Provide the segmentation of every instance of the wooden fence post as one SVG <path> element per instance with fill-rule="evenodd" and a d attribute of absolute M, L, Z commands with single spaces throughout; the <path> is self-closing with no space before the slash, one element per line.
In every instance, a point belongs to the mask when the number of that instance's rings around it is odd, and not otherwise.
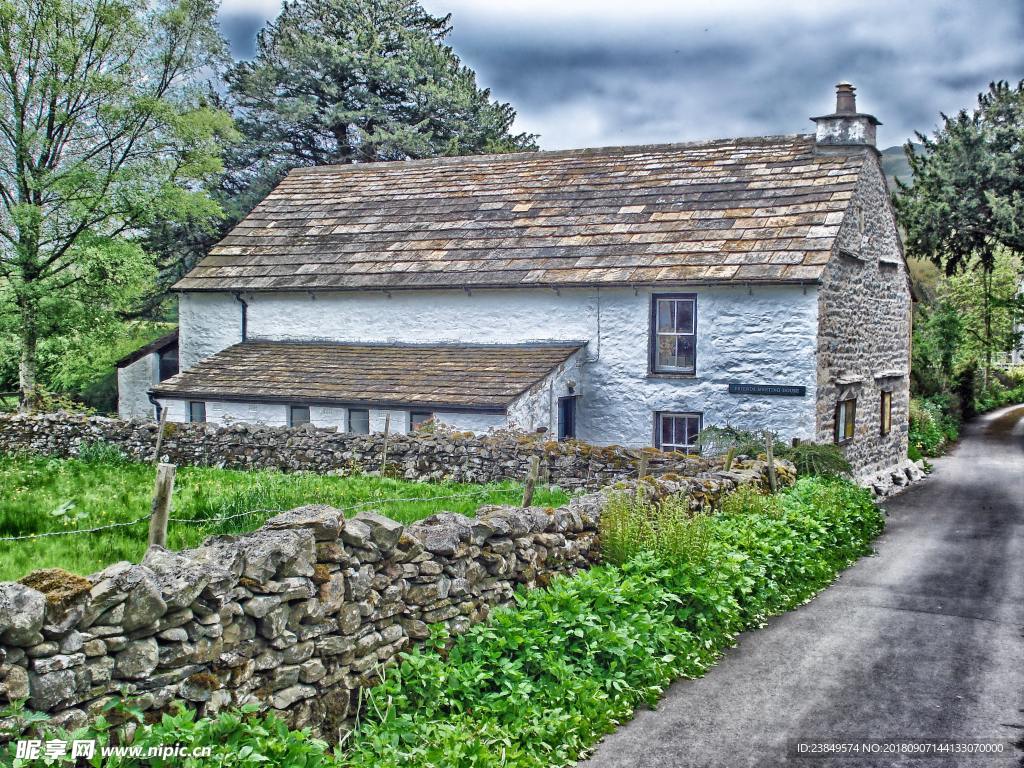
<path fill-rule="evenodd" d="M 154 465 L 160 462 L 160 454 L 166 421 L 167 415 L 167 407 L 165 406 L 160 408 L 160 415 L 158 423 L 158 431 L 155 449 L 153 459 Z"/>
<path fill-rule="evenodd" d="M 724 461 L 723 466 L 724 471 L 730 471 L 732 464 L 734 460 L 736 450 L 735 446 L 730 446 L 726 452 Z"/>
<path fill-rule="evenodd" d="M 766 431 L 766 456 L 770 491 L 774 494 L 778 489 L 778 483 L 775 470 L 774 459 L 774 435 L 770 431 Z"/>
<path fill-rule="evenodd" d="M 388 449 L 388 444 L 391 421 L 391 412 L 386 412 L 383 440 L 383 446 L 380 473 L 381 477 L 385 477 Z"/>
<path fill-rule="evenodd" d="M 525 508 L 530 506 L 532 502 L 536 483 L 538 478 L 539 470 L 539 457 L 535 455 L 530 457 L 530 463 L 525 485 L 522 506 Z"/>
<path fill-rule="evenodd" d="M 148 543 L 150 547 L 155 546 L 166 547 L 168 519 L 171 506 L 176 468 L 174 464 L 164 463 L 158 463 L 151 514 Z"/>
<path fill-rule="evenodd" d="M 642 479 L 648 475 L 648 457 L 645 453 L 641 453 L 638 463 L 638 479 Z"/>

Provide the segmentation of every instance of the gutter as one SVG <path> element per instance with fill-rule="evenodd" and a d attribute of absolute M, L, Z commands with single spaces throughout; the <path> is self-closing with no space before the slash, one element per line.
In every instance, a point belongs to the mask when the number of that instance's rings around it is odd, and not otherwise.
<path fill-rule="evenodd" d="M 244 342 L 247 340 L 247 315 L 248 305 L 246 301 L 241 297 L 241 293 L 236 291 L 234 295 L 235 300 L 241 305 L 241 320 L 240 329 L 241 341 Z"/>

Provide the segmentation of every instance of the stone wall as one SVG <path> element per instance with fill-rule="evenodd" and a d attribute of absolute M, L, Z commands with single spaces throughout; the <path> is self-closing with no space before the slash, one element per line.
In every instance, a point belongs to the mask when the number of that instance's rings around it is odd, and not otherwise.
<path fill-rule="evenodd" d="M 211 537 L 198 549 L 176 552 L 152 548 L 141 564 L 117 563 L 85 579 L 58 570 L 36 571 L 18 583 L 0 583 L 0 705 L 27 697 L 30 708 L 51 713 L 54 723 L 75 728 L 100 712 L 111 697 L 123 697 L 152 717 L 178 699 L 206 714 L 249 702 L 280 713 L 294 726 L 309 725 L 330 739 L 350 725 L 360 688 L 375 683 L 381 665 L 394 660 L 401 650 L 427 637 L 430 625 L 444 622 L 454 634 L 485 618 L 493 607 L 510 602 L 515 589 L 546 585 L 553 576 L 589 566 L 599 557 L 598 525 L 608 490 L 575 497 L 563 508 L 484 507 L 472 518 L 443 512 L 407 527 L 369 511 L 347 520 L 340 510 L 324 506 L 303 507 L 277 516 L 247 535 Z M 732 472 L 707 473 L 684 481 L 644 479 L 640 487 L 652 497 L 688 492 L 693 507 L 716 502 L 722 494 L 744 483 L 764 484 L 765 464 L 739 462 Z M 793 473 L 780 465 L 781 477 L 788 482 Z"/>
<path fill-rule="evenodd" d="M 869 154 L 838 235 L 835 249 L 819 289 L 820 323 L 818 337 L 817 442 L 833 442 L 836 404 L 841 399 L 856 398 L 855 436 L 843 448 L 859 479 L 906 463 L 908 439 L 911 301 L 907 271 L 881 168 L 873 154 Z M 881 391 L 892 392 L 891 432 L 881 435 Z"/>
<path fill-rule="evenodd" d="M 646 456 L 651 474 L 673 473 L 688 476 L 711 468 L 708 461 L 649 449 L 626 449 L 619 447 L 595 447 L 575 441 L 558 443 L 536 435 L 500 434 L 480 437 L 469 433 L 441 433 L 425 435 L 391 435 L 387 442 L 386 474 L 413 480 L 454 480 L 472 483 L 525 478 L 531 455 L 541 456 L 541 474 L 545 481 L 566 488 L 597 488 L 617 480 L 636 476 L 639 457 Z M 305 426 L 293 428 L 239 424 L 228 426 L 168 423 L 160 454 L 175 464 L 250 469 L 308 470 L 322 473 L 345 474 L 380 471 L 386 453 L 383 434 L 358 435 Z M 65 457 L 75 456 L 83 445 L 103 440 L 116 446 L 132 459 L 152 461 L 158 429 L 158 424 L 60 413 L 38 415 L 0 414 L 0 452 L 20 451 Z"/>

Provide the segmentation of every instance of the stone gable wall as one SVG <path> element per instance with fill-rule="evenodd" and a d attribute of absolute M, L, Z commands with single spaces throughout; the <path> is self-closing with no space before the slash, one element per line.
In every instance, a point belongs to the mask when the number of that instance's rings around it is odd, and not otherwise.
<path fill-rule="evenodd" d="M 908 277 L 883 175 L 877 161 L 869 155 L 837 238 L 836 245 L 819 292 L 818 376 L 817 389 L 817 442 L 833 442 L 836 404 L 840 399 L 857 398 L 854 440 L 844 445 L 844 451 L 859 478 L 906 464 L 908 443 L 911 300 Z M 881 436 L 881 391 L 892 391 L 892 431 Z"/>
<path fill-rule="evenodd" d="M 627 449 L 615 446 L 596 447 L 576 441 L 554 442 L 537 435 L 504 434 L 479 436 L 468 433 L 388 436 L 386 474 L 411 480 L 451 480 L 463 482 L 523 481 L 532 455 L 541 457 L 541 475 L 545 481 L 568 489 L 598 488 L 615 481 L 636 476 L 640 456 L 646 456 L 651 474 L 674 473 L 688 477 L 712 467 L 707 460 L 645 449 Z M 385 453 L 384 434 L 359 435 L 305 426 L 294 428 L 239 424 L 228 426 L 194 423 L 167 423 L 160 454 L 173 464 L 248 469 L 304 470 L 341 475 L 381 471 Z M 75 457 L 82 446 L 102 440 L 116 446 L 133 460 L 152 461 L 159 426 L 155 423 L 57 413 L 37 415 L 0 414 L 0 452 L 23 452 L 64 457 Z"/>
<path fill-rule="evenodd" d="M 324 506 L 307 506 L 278 515 L 252 534 L 211 537 L 199 548 L 177 552 L 152 548 L 141 564 L 117 563 L 86 579 L 59 571 L 36 571 L 18 583 L 0 583 L 0 706 L 26 697 L 30 708 L 51 713 L 55 724 L 76 728 L 98 714 L 111 697 L 123 697 L 152 717 L 179 699 L 208 716 L 225 707 L 253 703 L 283 715 L 292 726 L 309 726 L 331 739 L 350 726 L 360 688 L 375 683 L 381 665 L 394 661 L 400 651 L 426 638 L 431 624 L 445 623 L 454 634 L 485 618 L 493 607 L 510 602 L 516 589 L 544 586 L 555 576 L 587 567 L 599 559 L 598 523 L 609 490 L 577 496 L 561 508 L 484 507 L 472 518 L 444 512 L 406 527 L 370 511 L 346 520 L 340 510 Z M 693 506 L 714 502 L 742 483 L 766 483 L 763 462 L 738 462 L 734 471 L 707 473 L 682 481 L 644 479 L 641 491 L 655 497 L 688 492 Z M 788 483 L 793 471 L 780 463 L 780 476 Z M 621 487 L 633 492 L 636 482 Z"/>

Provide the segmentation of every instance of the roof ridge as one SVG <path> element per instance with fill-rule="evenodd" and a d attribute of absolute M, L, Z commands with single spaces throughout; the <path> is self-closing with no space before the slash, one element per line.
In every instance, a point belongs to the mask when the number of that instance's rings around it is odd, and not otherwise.
<path fill-rule="evenodd" d="M 351 347 L 381 349 L 462 349 L 527 349 L 550 348 L 580 348 L 587 344 L 587 340 L 574 339 L 570 340 L 561 340 L 553 339 L 514 343 L 427 342 L 369 342 L 343 341 L 325 339 L 307 340 L 287 339 L 283 340 L 254 337 L 249 336 L 246 340 L 227 347 L 225 350 L 255 344 L 274 345 L 337 347 Z"/>
<path fill-rule="evenodd" d="M 376 169 L 412 166 L 417 167 L 454 164 L 462 162 L 485 162 L 491 160 L 504 160 L 515 161 L 532 158 L 584 157 L 588 155 L 595 155 L 650 151 L 666 151 L 730 143 L 765 144 L 802 140 L 813 143 L 815 135 L 806 133 L 794 133 L 746 137 L 712 138 L 678 142 L 651 143 L 632 145 L 609 145 L 593 147 L 513 152 L 509 153 L 487 153 L 359 163 L 339 163 L 294 167 L 287 175 L 309 173 L 348 172 L 370 168 Z"/>

